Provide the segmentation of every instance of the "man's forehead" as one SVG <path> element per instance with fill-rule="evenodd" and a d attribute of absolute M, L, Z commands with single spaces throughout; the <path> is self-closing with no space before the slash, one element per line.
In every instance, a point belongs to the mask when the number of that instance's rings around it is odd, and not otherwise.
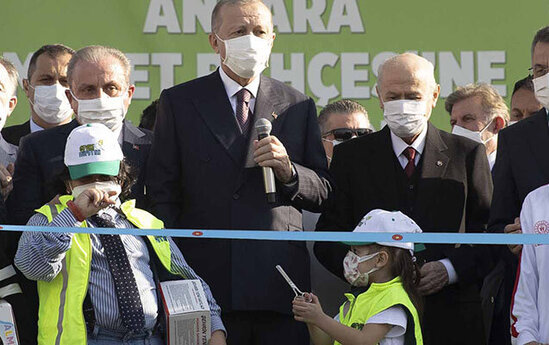
<path fill-rule="evenodd" d="M 83 61 L 78 62 L 74 70 L 74 75 L 73 79 L 75 82 L 89 80 L 105 81 L 110 80 L 123 81 L 125 77 L 124 69 L 116 59 L 112 59 L 104 59 L 97 62 Z"/>
<path fill-rule="evenodd" d="M 5 67 L 1 64 L 0 65 L 0 82 L 5 86 L 8 84 L 9 80 L 9 75 Z"/>
<path fill-rule="evenodd" d="M 533 64 L 539 64 L 548 65 L 549 59 L 549 43 L 542 42 L 538 42 L 535 47 L 534 49 L 533 58 Z"/>
<path fill-rule="evenodd" d="M 47 54 L 43 54 L 38 57 L 36 64 L 36 72 L 34 73 L 41 74 L 54 74 L 60 72 L 66 74 L 67 67 L 71 56 L 68 54 L 61 54 L 54 57 Z"/>
<path fill-rule="evenodd" d="M 262 2 L 255 2 L 243 5 L 226 5 L 221 9 L 220 16 L 222 20 L 224 16 L 230 17 L 231 21 L 223 21 L 221 26 L 232 27 L 244 24 L 254 23 L 264 25 L 271 25 L 271 12 Z"/>

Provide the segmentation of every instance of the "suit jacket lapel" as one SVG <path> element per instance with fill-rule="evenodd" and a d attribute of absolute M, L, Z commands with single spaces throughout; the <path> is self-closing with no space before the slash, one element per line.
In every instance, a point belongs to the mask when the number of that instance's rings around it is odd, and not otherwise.
<path fill-rule="evenodd" d="M 227 151 L 236 165 L 241 164 L 242 154 L 241 149 L 241 145 L 235 145 L 238 141 L 241 134 L 239 127 L 223 84 L 218 71 L 207 76 L 210 80 L 208 90 L 198 90 L 203 93 L 193 101 L 199 113 L 210 130 L 219 142 Z"/>
<path fill-rule="evenodd" d="M 415 210 L 422 209 L 429 209 L 431 205 L 436 207 L 437 194 L 440 192 L 437 187 L 440 183 L 441 179 L 445 174 L 450 158 L 444 153 L 448 148 L 440 136 L 440 131 L 433 125 L 429 121 L 424 151 L 422 155 L 421 172 L 417 190 Z M 425 182 L 428 188 L 422 188 Z"/>
<path fill-rule="evenodd" d="M 543 107 L 538 113 L 523 121 L 528 121 L 529 125 L 536 127 L 527 133 L 531 134 L 525 137 L 528 140 L 531 147 L 531 152 L 533 152 L 540 167 L 546 177 L 549 177 L 549 160 L 547 154 L 549 146 L 549 129 L 546 110 Z"/>

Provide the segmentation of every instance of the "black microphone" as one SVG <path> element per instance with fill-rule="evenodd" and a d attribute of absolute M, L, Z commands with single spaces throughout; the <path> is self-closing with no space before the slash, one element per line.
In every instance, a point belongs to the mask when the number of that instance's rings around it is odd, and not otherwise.
<path fill-rule="evenodd" d="M 273 170 L 271 167 L 262 167 L 265 191 L 267 198 L 268 203 L 276 203 L 276 189 L 275 178 Z M 264 118 L 256 120 L 255 126 L 258 136 L 258 140 L 261 140 L 269 136 L 272 128 L 272 125 L 270 121 Z"/>

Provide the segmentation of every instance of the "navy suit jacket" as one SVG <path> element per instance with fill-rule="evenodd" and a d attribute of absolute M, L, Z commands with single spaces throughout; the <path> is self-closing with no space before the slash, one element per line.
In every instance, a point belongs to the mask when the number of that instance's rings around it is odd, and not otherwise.
<path fill-rule="evenodd" d="M 34 214 L 34 210 L 48 202 L 58 194 L 52 184 L 65 167 L 64 162 L 65 143 L 71 131 L 80 124 L 74 120 L 67 124 L 30 134 L 22 138 L 20 143 L 13 181 L 13 189 L 9 196 L 7 203 L 10 223 L 20 225 L 26 224 L 29 218 Z M 132 190 L 131 198 L 135 198 L 140 208 L 146 206 L 144 191 L 144 185 L 145 169 L 140 169 L 146 162 L 152 141 L 152 132 L 144 129 L 139 129 L 125 120 L 123 127 L 123 143 L 122 148 L 125 158 L 135 171 L 138 176 L 137 181 Z"/>
<path fill-rule="evenodd" d="M 298 91 L 278 81 L 262 76 L 255 105 L 253 121 L 263 118 L 272 121 L 272 132 L 284 145 L 297 173 L 297 181 L 290 185 L 277 184 L 278 201 L 274 204 L 267 203 L 260 167 L 245 168 L 246 157 L 252 140 L 257 137 L 254 130 L 248 139 L 241 134 L 218 70 L 210 75 L 164 90 L 161 96 L 155 130 L 155 140 L 151 152 L 147 175 L 147 187 L 154 214 L 164 220 L 167 227 L 202 229 L 238 229 L 288 231 L 302 231 L 301 209 L 318 210 L 327 197 L 330 186 L 327 176 L 327 163 L 321 141 L 314 102 Z M 308 290 L 310 286 L 309 256 L 304 242 L 182 239 L 177 242 L 190 264 L 209 284 L 217 301 L 225 312 L 236 310 L 270 310 L 289 314 L 293 293 L 274 267 L 280 263 L 301 289 Z"/>

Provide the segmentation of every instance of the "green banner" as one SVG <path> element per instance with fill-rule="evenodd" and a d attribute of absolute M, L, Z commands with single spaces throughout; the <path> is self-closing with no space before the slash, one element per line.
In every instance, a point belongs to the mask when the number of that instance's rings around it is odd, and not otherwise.
<path fill-rule="evenodd" d="M 264 0 L 273 9 L 275 28 L 277 33 L 269 68 L 265 74 L 286 82 L 315 99 L 319 106 L 341 98 L 355 99 L 366 107 L 376 128 L 382 117 L 375 91 L 377 68 L 389 56 L 406 51 L 418 52 L 436 65 L 436 78 L 441 86 L 441 97 L 431 121 L 440 128 L 449 129 L 449 119 L 444 110 L 444 98 L 458 85 L 482 81 L 493 85 L 509 101 L 514 82 L 526 76 L 530 65 L 530 43 L 537 29 L 548 24 L 549 2 L 540 0 L 511 1 L 471 0 L 449 1 L 295 0 Z M 128 116 L 134 123 L 138 122 L 142 110 L 166 88 L 208 73 L 220 62 L 209 46 L 207 34 L 210 30 L 210 13 L 217 0 L 99 0 L 89 1 L 67 0 L 2 0 L 0 7 L 0 52 L 17 66 L 22 77 L 25 77 L 31 54 L 43 44 L 63 43 L 75 49 L 94 44 L 113 46 L 125 52 L 132 61 L 132 78 L 137 88 Z M 19 104 L 6 125 L 25 122 L 30 114 L 25 94 L 19 89 Z"/>

